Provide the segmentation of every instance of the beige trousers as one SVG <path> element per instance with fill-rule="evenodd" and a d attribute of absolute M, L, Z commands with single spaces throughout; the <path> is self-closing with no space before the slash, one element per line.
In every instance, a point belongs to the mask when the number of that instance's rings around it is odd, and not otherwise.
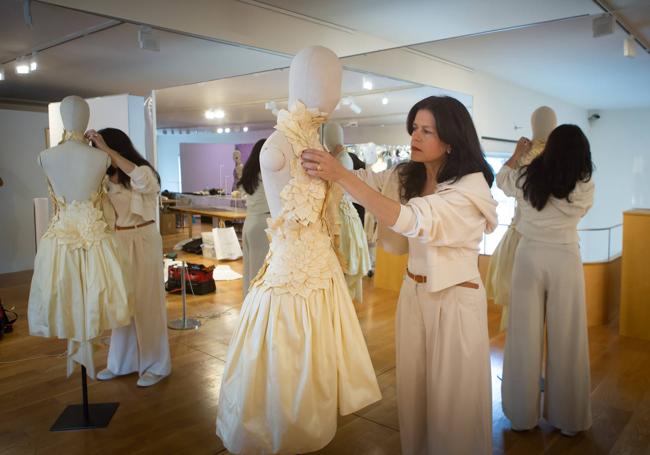
<path fill-rule="evenodd" d="M 578 244 L 554 244 L 530 240 L 522 237 L 516 251 L 512 279 L 511 304 L 504 359 L 502 391 L 503 409 L 515 429 L 528 429 L 536 426 L 540 417 L 540 394 L 539 379 L 542 375 L 544 344 L 544 330 L 546 323 L 547 349 L 543 417 L 552 425 L 565 431 L 582 431 L 591 427 L 590 380 L 589 354 L 585 302 L 584 275 Z"/>
<path fill-rule="evenodd" d="M 419 284 L 405 276 L 398 303 L 396 324 L 397 336 L 397 385 L 398 407 L 402 451 L 404 455 L 463 454 L 491 454 L 491 379 L 485 291 L 482 285 L 477 289 L 454 286 L 435 293 L 426 291 L 426 284 Z M 480 283 L 478 276 L 474 281 Z"/>

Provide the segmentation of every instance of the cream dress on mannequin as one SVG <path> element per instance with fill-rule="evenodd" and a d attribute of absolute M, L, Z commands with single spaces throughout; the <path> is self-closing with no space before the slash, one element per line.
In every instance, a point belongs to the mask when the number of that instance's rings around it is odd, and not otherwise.
<path fill-rule="evenodd" d="M 487 297 L 493 299 L 494 303 L 502 306 L 502 315 L 501 319 L 500 330 L 506 330 L 508 322 L 513 266 L 515 254 L 521 235 L 516 231 L 516 226 L 521 216 L 519 207 L 516 205 L 514 216 L 508 229 L 494 251 L 490 259 L 485 285 Z M 535 158 L 541 154 L 544 149 L 546 144 L 546 140 L 538 139 L 532 141 L 532 146 L 528 153 L 520 158 L 516 165 L 518 168 L 530 164 Z"/>
<path fill-rule="evenodd" d="M 114 375 L 123 375 L 138 372 L 140 376 L 147 372 L 164 377 L 172 372 L 167 330 L 167 321 L 163 279 L 162 250 L 162 241 L 155 222 L 144 227 L 117 231 L 117 239 L 126 282 L 134 313 L 132 322 L 127 326 L 112 331 L 107 366 Z M 108 181 L 108 194 L 117 214 L 116 226 L 137 226 L 155 218 L 159 185 L 153 171 L 147 166 L 138 166 L 129 174 L 131 181 L 131 189 Z"/>
<path fill-rule="evenodd" d="M 73 360 L 85 366 L 91 378 L 96 377 L 93 359 L 93 341 L 105 330 L 127 325 L 131 317 L 122 271 L 118 258 L 119 254 L 113 231 L 107 222 L 102 206 L 105 195 L 100 179 L 97 183 L 97 191 L 87 200 L 66 201 L 63 197 L 56 194 L 48 178 L 48 182 L 54 213 L 47 230 L 41 239 L 35 260 L 28 304 L 28 318 L 30 335 L 68 339 L 68 376 L 73 372 Z M 66 138 L 87 145 L 82 134 Z M 42 153 L 56 153 L 49 150 Z"/>
<path fill-rule="evenodd" d="M 217 434 L 231 453 L 304 453 L 321 449 L 333 438 L 337 425 L 337 410 L 345 416 L 379 400 L 381 396 L 369 355 L 336 253 L 338 202 L 334 189 L 321 180 L 307 176 L 300 165 L 299 156 L 304 148 L 321 148 L 317 131 L 326 118 L 298 103 L 291 112 L 280 111 L 276 128 L 291 144 L 294 153 L 290 165 L 291 179 L 281 192 L 282 209 L 276 218 L 269 221 L 270 251 L 243 304 L 240 319 L 230 342 L 221 387 L 217 419 Z"/>

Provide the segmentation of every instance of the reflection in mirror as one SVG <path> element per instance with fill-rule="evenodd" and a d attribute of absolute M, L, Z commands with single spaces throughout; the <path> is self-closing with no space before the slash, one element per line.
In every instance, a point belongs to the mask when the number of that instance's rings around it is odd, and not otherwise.
<path fill-rule="evenodd" d="M 232 186 L 233 164 L 230 157 L 235 148 L 241 151 L 245 162 L 254 142 L 272 133 L 278 110 L 287 108 L 288 92 L 288 69 L 283 69 L 160 90 L 156 92 L 158 139 L 157 155 L 163 188 L 171 191 L 198 192 L 211 189 L 228 191 Z M 341 99 L 330 119 L 342 124 L 347 149 L 378 171 L 410 157 L 409 139 L 405 126 L 406 113 L 418 100 L 433 95 L 449 95 L 459 99 L 472 111 L 472 97 L 465 94 L 359 71 L 343 70 Z"/>
<path fill-rule="evenodd" d="M 617 24 L 609 35 L 594 37 L 592 24 L 599 16 L 584 16 L 495 32 L 461 37 L 344 58 L 344 64 L 349 68 L 377 73 L 465 93 L 473 99 L 472 114 L 488 160 L 496 173 L 513 151 L 516 140 L 521 136 L 532 137 L 531 115 L 539 106 L 549 106 L 556 112 L 559 124 L 569 123 L 578 125 L 589 138 L 596 171 L 593 177 L 597 188 L 594 206 L 580 224 L 583 259 L 587 262 L 606 261 L 620 254 L 622 212 L 633 207 L 650 207 L 650 168 L 647 164 L 648 123 L 650 119 L 650 53 L 650 35 L 641 18 L 650 16 L 650 6 L 633 1 L 617 14 L 630 13 L 622 19 L 627 25 L 626 30 Z M 485 239 L 481 252 L 490 254 L 498 243 L 513 215 L 515 203 L 494 186 L 493 194 L 499 205 L 499 229 Z M 609 194 L 604 188 L 617 187 L 617 195 Z M 635 50 L 633 58 L 629 52 L 630 40 Z M 629 39 L 632 32 L 636 40 Z"/>

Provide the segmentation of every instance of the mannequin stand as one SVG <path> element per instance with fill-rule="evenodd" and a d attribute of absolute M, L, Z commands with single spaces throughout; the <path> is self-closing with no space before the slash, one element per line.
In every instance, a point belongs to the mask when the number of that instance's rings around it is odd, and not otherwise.
<path fill-rule="evenodd" d="M 181 285 L 182 307 L 182 318 L 171 321 L 168 324 L 168 328 L 176 330 L 182 330 L 197 329 L 201 326 L 201 322 L 196 319 L 186 317 L 186 284 L 185 280 L 186 266 L 186 262 L 182 260 L 181 275 Z"/>
<path fill-rule="evenodd" d="M 50 429 L 50 431 L 64 431 L 101 428 L 107 427 L 111 419 L 118 407 L 120 403 L 108 403 L 88 404 L 87 379 L 86 367 L 82 365 L 82 392 L 83 404 L 79 405 L 69 405 L 63 411 Z"/>

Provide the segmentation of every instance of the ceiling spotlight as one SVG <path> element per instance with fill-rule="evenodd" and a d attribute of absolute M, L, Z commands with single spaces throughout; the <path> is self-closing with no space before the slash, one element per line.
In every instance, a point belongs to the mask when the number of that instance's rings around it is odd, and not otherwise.
<path fill-rule="evenodd" d="M 15 65 L 15 70 L 17 74 L 28 74 L 30 71 L 29 63 L 25 58 L 21 57 L 21 58 L 17 59 Z"/>
<path fill-rule="evenodd" d="M 630 37 L 627 37 L 624 41 L 624 55 L 625 57 L 634 58 L 636 55 L 635 42 L 634 38 Z"/>
<path fill-rule="evenodd" d="M 214 110 L 210 109 L 205 111 L 205 118 L 210 120 L 217 119 L 221 119 L 225 117 L 225 113 L 223 110 L 219 109 Z"/>
<path fill-rule="evenodd" d="M 37 70 L 38 68 L 38 63 L 36 57 L 36 52 L 32 52 L 32 53 L 29 66 L 30 66 L 30 71 L 32 72 Z"/>
<path fill-rule="evenodd" d="M 248 132 L 249 128 L 246 126 L 244 126 L 242 130 L 244 133 Z"/>
<path fill-rule="evenodd" d="M 373 83 L 371 79 L 364 77 L 363 80 L 363 88 L 367 90 L 372 90 L 373 88 Z"/>
<path fill-rule="evenodd" d="M 381 101 L 382 105 L 387 105 L 389 101 L 390 100 L 386 97 L 383 97 Z"/>
<path fill-rule="evenodd" d="M 352 111 L 357 114 L 360 114 L 362 111 L 361 107 L 359 106 L 355 103 L 351 104 L 349 105 L 351 106 L 349 106 Z"/>
<path fill-rule="evenodd" d="M 227 126 L 224 130 L 225 133 L 230 133 L 231 131 L 232 130 L 228 127 Z"/>
<path fill-rule="evenodd" d="M 224 132 L 223 127 L 222 129 L 221 127 L 217 129 L 217 133 L 220 134 L 222 134 Z"/>

